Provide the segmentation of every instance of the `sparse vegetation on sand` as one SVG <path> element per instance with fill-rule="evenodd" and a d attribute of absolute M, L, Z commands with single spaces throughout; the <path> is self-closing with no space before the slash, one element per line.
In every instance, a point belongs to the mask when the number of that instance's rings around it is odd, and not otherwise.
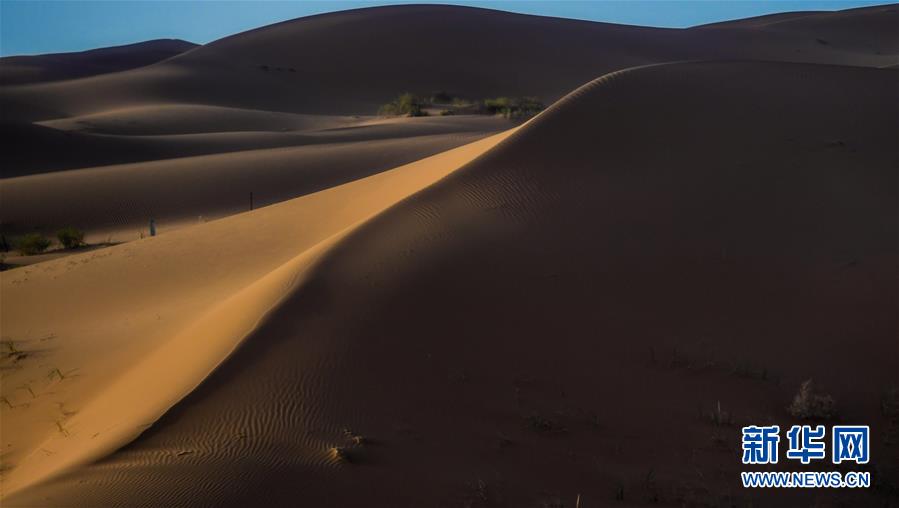
<path fill-rule="evenodd" d="M 512 119 L 527 118 L 536 114 L 546 108 L 536 97 L 509 97 L 505 96 L 480 100 L 471 100 L 453 96 L 445 92 L 436 92 L 428 96 L 418 96 L 408 92 L 400 95 L 380 108 L 379 114 L 383 116 L 429 116 L 428 108 L 436 108 L 441 116 L 447 116 L 461 113 L 474 114 L 497 115 Z"/>
<path fill-rule="evenodd" d="M 400 95 L 396 98 L 381 107 L 379 113 L 384 116 L 405 116 L 414 117 L 427 115 L 423 108 L 427 103 L 422 99 L 409 92 Z"/>
<path fill-rule="evenodd" d="M 492 99 L 487 99 L 483 101 L 483 109 L 488 114 L 501 115 L 507 118 L 525 118 L 535 115 L 545 109 L 545 105 L 540 102 L 536 97 L 499 97 Z"/>
<path fill-rule="evenodd" d="M 16 245 L 16 249 L 23 255 L 33 255 L 41 253 L 47 250 L 53 242 L 39 233 L 29 233 L 19 239 Z"/>
<path fill-rule="evenodd" d="M 704 413 L 704 415 L 708 421 L 717 427 L 727 426 L 731 426 L 734 424 L 733 415 L 728 411 L 722 409 L 721 401 L 717 401 L 715 408 L 710 411 Z"/>
<path fill-rule="evenodd" d="M 85 245 L 84 240 L 84 232 L 74 227 L 66 227 L 57 231 L 57 238 L 62 246 L 67 249 L 73 249 Z"/>
<path fill-rule="evenodd" d="M 830 395 L 817 392 L 814 384 L 812 380 L 808 379 L 802 383 L 799 390 L 788 409 L 789 413 L 794 417 L 802 419 L 824 420 L 832 418 L 836 415 L 835 403 L 834 399 Z"/>

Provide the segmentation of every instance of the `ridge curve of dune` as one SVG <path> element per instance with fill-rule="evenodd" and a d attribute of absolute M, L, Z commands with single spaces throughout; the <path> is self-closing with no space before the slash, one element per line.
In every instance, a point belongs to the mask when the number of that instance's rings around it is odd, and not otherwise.
<path fill-rule="evenodd" d="M 497 145 L 495 136 L 438 157 L 464 153 L 426 181 L 393 192 L 390 205 L 350 231 L 338 226 L 309 246 L 332 239 L 296 281 L 231 355 L 139 437 L 118 451 L 7 498 L 7 506 L 377 506 L 540 505 L 578 498 L 599 507 L 625 495 L 631 504 L 796 506 L 812 502 L 816 493 L 748 491 L 730 487 L 741 466 L 727 446 L 742 421 L 787 422 L 785 411 L 799 383 L 810 377 L 830 387 L 846 421 L 871 422 L 873 452 L 886 470 L 897 465 L 884 439 L 891 428 L 876 399 L 899 371 L 895 349 L 897 191 L 899 108 L 895 99 L 899 70 L 795 63 L 727 61 L 654 65 L 608 74 L 581 87 Z M 231 227 L 267 232 L 275 215 L 280 228 L 295 228 L 304 215 L 292 212 L 328 195 L 326 191 L 196 228 L 198 238 L 225 240 Z M 130 252 L 161 262 L 171 254 L 154 248 L 178 233 L 108 250 L 110 258 Z M 827 492 L 834 504 L 880 505 L 874 490 Z M 19 274 L 22 288 L 66 266 L 62 260 Z M 230 247 L 214 254 L 223 270 L 246 260 Z M 331 190 L 413 174 L 412 165 Z M 728 415 L 729 425 L 711 424 L 707 414 Z M 273 266 L 283 266 L 298 250 L 288 249 Z M 20 290 L 4 277 L 4 291 Z"/>
<path fill-rule="evenodd" d="M 138 43 L 78 52 L 4 57 L 0 58 L 0 86 L 19 85 L 80 78 L 132 69 L 158 62 L 197 47 L 197 45 L 186 41 L 175 39 L 158 39 Z"/>
<path fill-rule="evenodd" d="M 47 234 L 69 225 L 86 231 L 90 244 L 136 240 L 153 218 L 162 232 L 248 210 L 252 191 L 256 206 L 278 202 L 401 165 L 512 127 L 513 122 L 477 115 L 415 118 L 375 119 L 379 107 L 405 91 L 428 95 L 440 91 L 472 103 L 493 97 L 535 96 L 548 105 L 596 76 L 628 67 L 673 61 L 730 59 L 784 61 L 876 67 L 894 66 L 899 59 L 899 41 L 895 36 L 899 10 L 889 5 L 833 12 L 796 13 L 680 29 L 651 28 L 519 14 L 460 6 L 400 5 L 342 11 L 296 19 L 236 34 L 150 63 L 146 51 L 160 46 L 161 41 L 75 54 L 26 58 L 69 69 L 88 59 L 111 54 L 121 72 L 103 72 L 82 78 L 0 85 L 0 135 L 5 141 L 0 189 L 4 202 L 3 233 L 14 236 L 36 231 Z M 0 59 L 0 72 L 12 76 L 20 59 Z M 15 259 L 15 263 L 33 263 L 36 259 Z"/>
<path fill-rule="evenodd" d="M 79 463 L 104 455 L 133 439 L 220 363 L 290 288 L 296 285 L 321 253 L 358 224 L 448 174 L 508 136 L 504 133 L 366 178 L 252 212 L 125 245 L 45 263 L 2 279 L 2 308 L 5 336 L 21 337 L 20 344 L 41 343 L 41 348 L 17 363 L 18 370 L 4 377 L 4 396 L 13 410 L 3 413 L 5 461 L 15 461 L 15 468 L 3 477 L 4 495 Z M 92 280 L 91 292 L 73 291 L 86 280 Z M 103 316 L 123 315 L 121 322 Z M 213 250 L 214 260 L 204 257 Z"/>
<path fill-rule="evenodd" d="M 111 109 L 163 103 L 192 104 L 312 114 L 374 114 L 379 106 L 405 90 L 426 93 L 442 90 L 470 99 L 498 96 L 536 96 L 548 104 L 601 74 L 637 65 L 692 59 L 749 59 L 875 66 L 894 64 L 899 56 L 899 44 L 894 35 L 899 12 L 891 5 L 809 15 L 775 29 L 738 25 L 668 29 L 621 25 L 510 13 L 495 10 L 445 5 L 398 5 L 334 12 L 291 20 L 233 35 L 146 67 L 81 79 L 0 88 L 0 105 L 10 121 L 41 121 L 101 113 Z"/>

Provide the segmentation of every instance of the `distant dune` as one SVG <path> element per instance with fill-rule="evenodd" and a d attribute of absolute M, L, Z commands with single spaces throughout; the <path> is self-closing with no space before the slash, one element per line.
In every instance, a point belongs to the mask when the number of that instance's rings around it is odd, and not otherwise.
<path fill-rule="evenodd" d="M 508 128 L 512 124 L 499 118 L 471 117 L 400 119 L 384 119 L 314 115 L 300 115 L 195 106 L 162 105 L 144 107 L 137 111 L 119 111 L 98 117 L 73 118 L 34 124 L 0 124 L 0 134 L 10 143 L 4 154 L 5 165 L 0 170 L 4 179 L 70 169 L 81 169 L 125 163 L 166 160 L 197 155 L 216 154 L 275 148 L 471 132 L 490 132 Z M 174 119 L 164 114 L 172 110 Z"/>
<path fill-rule="evenodd" d="M 754 30 L 761 33 L 788 33 L 814 39 L 816 43 L 845 51 L 880 56 L 892 56 L 895 61 L 899 44 L 896 38 L 896 28 L 899 23 L 899 6 L 893 5 L 828 12 L 786 13 L 707 25 L 697 28 L 742 28 Z"/>
<path fill-rule="evenodd" d="M 52 231 L 64 221 L 133 240 L 151 215 L 163 225 L 162 234 L 1 272 L 0 301 L 3 329 L 3 507 L 192 506 L 428 507 L 549 506 L 643 506 L 885 506 L 899 484 L 896 346 L 899 118 L 899 33 L 895 6 L 832 12 L 791 13 L 680 30 L 620 26 L 446 6 L 397 6 L 313 16 L 234 35 L 142 69 L 54 83 L 0 87 L 0 99 L 18 163 L 0 183 L 4 226 Z M 807 378 L 837 401 L 837 421 L 870 425 L 875 488 L 748 490 L 738 484 L 740 426 L 797 423 L 786 407 Z M 486 115 L 375 118 L 376 106 L 406 90 L 424 94 L 440 90 L 466 97 L 536 95 L 552 106 L 524 124 Z M 28 138 L 57 143 L 60 153 L 40 153 Z M 251 190 L 261 208 L 247 211 Z M 785 460 L 771 470 L 796 470 Z"/>
<path fill-rule="evenodd" d="M 80 78 L 132 69 L 156 63 L 197 47 L 194 43 L 176 39 L 158 39 L 132 44 L 71 53 L 47 54 L 28 56 L 14 56 L 0 58 L 0 85 L 17 85 Z"/>
<path fill-rule="evenodd" d="M 462 145 L 511 126 L 507 120 L 488 117 L 466 117 L 408 119 L 315 133 L 246 133 L 163 137 L 129 139 L 125 147 L 135 147 L 126 153 L 202 150 L 208 152 L 227 150 L 223 153 L 175 156 L 165 159 L 13 178 L 0 181 L 0 192 L 4 196 L 3 215 L 6 229 L 14 233 L 32 230 L 36 226 L 51 233 L 65 224 L 75 225 L 89 232 L 93 241 L 124 241 L 138 239 L 152 217 L 161 231 L 248 210 L 252 191 L 256 207 L 268 205 L 376 173 Z M 75 143 L 74 147 L 94 147 Z"/>
<path fill-rule="evenodd" d="M 541 17 L 462 7 L 424 5 L 369 8 L 312 16 L 265 27 L 219 40 L 151 67 L 83 80 L 0 91 L 0 103 L 10 118 L 34 121 L 101 112 L 114 108 L 168 102 L 307 113 L 374 114 L 378 106 L 404 90 L 425 93 L 441 90 L 473 98 L 501 95 L 535 95 L 549 103 L 598 75 L 625 67 L 663 61 L 711 59 L 758 59 L 877 66 L 895 63 L 899 55 L 899 40 L 876 37 L 877 45 L 820 44 L 806 29 L 818 18 L 828 31 L 850 32 L 867 41 L 867 25 L 875 22 L 878 29 L 899 23 L 895 6 L 809 15 L 783 30 L 724 28 L 713 31 L 701 27 L 687 30 L 659 29 Z"/>
<path fill-rule="evenodd" d="M 253 159 L 251 151 L 342 142 L 385 140 L 441 134 L 446 138 L 429 150 L 411 151 L 391 160 L 394 166 L 463 143 L 467 138 L 452 137 L 463 132 L 481 136 L 510 127 L 510 123 L 459 119 L 408 122 L 394 121 L 392 126 L 369 125 L 379 106 L 405 90 L 425 94 L 441 91 L 473 100 L 496 96 L 536 96 L 549 103 L 600 74 L 631 66 L 664 61 L 721 59 L 763 59 L 883 67 L 899 60 L 899 41 L 888 36 L 899 20 L 894 6 L 825 13 L 806 13 L 761 24 L 758 20 L 683 30 L 657 29 L 522 15 L 474 8 L 425 5 L 362 9 L 302 18 L 227 37 L 150 66 L 81 79 L 17 86 L 0 86 L 0 105 L 4 112 L 1 130 L 10 143 L 4 154 L 3 178 L 82 168 L 84 173 L 26 181 L 0 181 L 0 192 L 10 197 L 2 221 L 6 235 L 38 229 L 49 232 L 73 224 L 105 238 L 132 239 L 152 216 L 172 224 L 243 210 L 251 189 L 277 200 L 300 196 L 308 186 L 277 183 L 278 193 L 242 180 L 239 186 L 256 187 L 236 194 L 221 192 L 214 202 L 202 197 L 175 203 L 163 197 L 176 182 L 145 181 L 130 190 L 90 175 L 107 174 L 88 168 L 166 160 L 150 167 L 169 167 L 185 180 L 211 191 L 222 187 L 214 167 L 191 166 L 189 157 L 242 152 L 233 161 Z M 293 157 L 307 151 L 282 152 L 283 164 L 306 166 L 308 160 Z M 89 54 L 128 56 L 125 48 L 109 48 Z M 157 43 L 134 46 L 130 52 L 143 54 Z M 130 205 L 148 199 L 155 207 Z M 122 214 L 122 198 L 129 211 L 127 221 Z M 213 163 L 216 159 L 194 159 L 199 164 Z M 58 57 L 76 61 L 81 54 Z M 336 176 L 334 183 L 346 182 L 346 176 Z M 144 193 L 136 202 L 132 190 Z"/>

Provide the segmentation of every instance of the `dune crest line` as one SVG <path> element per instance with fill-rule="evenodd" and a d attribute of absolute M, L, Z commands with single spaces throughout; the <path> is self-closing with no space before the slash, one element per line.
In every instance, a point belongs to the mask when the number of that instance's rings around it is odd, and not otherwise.
<path fill-rule="evenodd" d="M 350 200 L 358 191 L 392 182 L 397 190 L 390 194 L 369 191 L 367 197 L 376 201 L 361 217 L 349 213 L 355 219 L 324 239 L 305 249 L 217 304 L 195 321 L 189 322 L 162 345 L 155 346 L 146 358 L 136 360 L 127 371 L 84 403 L 77 413 L 65 422 L 65 433 L 49 425 L 20 462 L 3 479 L 3 497 L 45 480 L 78 465 L 95 460 L 135 439 L 164 413 L 195 388 L 251 334 L 284 296 L 290 294 L 318 259 L 351 231 L 384 210 L 467 164 L 509 136 L 514 129 L 363 179 L 270 207 L 285 220 L 290 220 L 290 202 L 316 198 L 323 193 L 344 193 Z M 211 223 L 194 226 L 193 235 L 201 235 L 213 225 L 268 211 L 261 209 Z M 165 237 L 144 240 L 149 243 Z M 141 404 L 133 404 L 136 397 Z"/>

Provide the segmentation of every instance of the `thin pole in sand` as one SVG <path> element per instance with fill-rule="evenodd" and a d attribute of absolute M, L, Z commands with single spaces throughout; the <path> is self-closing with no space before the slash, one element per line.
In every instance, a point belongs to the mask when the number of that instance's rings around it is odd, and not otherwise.
<path fill-rule="evenodd" d="M 156 236 L 156 228 L 155 219 L 151 218 L 149 222 L 149 233 L 151 237 Z"/>
<path fill-rule="evenodd" d="M 249 201 L 250 205 L 249 209 L 252 211 L 254 208 L 253 192 L 251 191 L 249 194 Z"/>

